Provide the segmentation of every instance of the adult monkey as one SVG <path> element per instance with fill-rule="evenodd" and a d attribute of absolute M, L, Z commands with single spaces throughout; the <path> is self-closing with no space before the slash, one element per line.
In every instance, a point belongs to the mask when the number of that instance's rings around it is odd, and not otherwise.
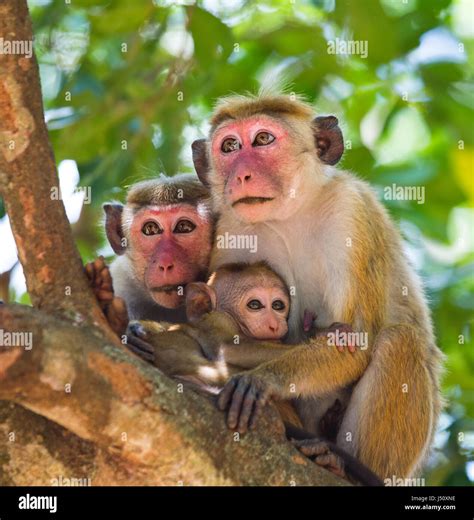
<path fill-rule="evenodd" d="M 336 117 L 314 117 L 312 107 L 295 97 L 262 94 L 258 96 L 231 96 L 220 100 L 212 116 L 209 139 L 193 142 L 193 158 L 198 176 L 211 190 L 215 212 L 219 213 L 216 235 L 255 235 L 258 240 L 258 252 L 214 247 L 211 259 L 211 271 L 228 262 L 266 260 L 294 289 L 289 324 L 291 339 L 295 342 L 301 341 L 302 317 L 306 308 L 316 314 L 322 327 L 334 322 L 350 323 L 355 331 L 368 333 L 369 347 L 348 356 L 324 345 L 324 340 L 310 340 L 277 359 L 231 379 L 220 395 L 219 404 L 222 409 L 229 407 L 228 426 L 245 433 L 269 398 L 297 398 L 296 404 L 304 429 L 317 434 L 320 417 L 338 396 L 347 405 L 336 443 L 382 477 L 407 477 L 420 467 L 429 448 L 442 404 L 439 382 L 443 356 L 435 344 L 429 312 L 419 281 L 404 257 L 399 233 L 367 184 L 346 172 L 333 168 L 343 154 L 343 141 Z M 318 443 L 306 440 L 300 447 L 309 456 L 319 449 Z M 271 344 L 262 343 L 261 348 L 272 348 Z"/>
<path fill-rule="evenodd" d="M 210 210 L 210 194 L 195 175 L 182 174 L 174 177 L 163 176 L 134 184 L 128 191 L 125 205 L 118 203 L 108 203 L 104 205 L 106 234 L 110 244 L 118 256 L 112 264 L 109 272 L 102 258 L 86 265 L 86 271 L 100 303 L 114 330 L 120 334 L 124 331 L 129 319 L 148 319 L 178 323 L 186 321 L 184 302 L 184 288 L 187 283 L 206 280 L 212 243 L 214 219 Z M 126 302 L 125 310 L 121 298 Z"/>

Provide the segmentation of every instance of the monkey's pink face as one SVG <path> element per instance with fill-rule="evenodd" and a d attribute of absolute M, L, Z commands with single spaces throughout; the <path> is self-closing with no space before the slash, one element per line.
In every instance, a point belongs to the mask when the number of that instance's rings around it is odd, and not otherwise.
<path fill-rule="evenodd" d="M 287 128 L 269 116 L 261 115 L 225 124 L 217 129 L 212 138 L 211 147 L 214 169 L 217 174 L 217 182 L 223 186 L 223 194 L 225 205 L 231 208 L 242 221 L 255 222 L 286 217 L 294 202 L 292 195 L 295 166 L 295 149 Z"/>
<path fill-rule="evenodd" d="M 289 300 L 287 295 L 280 287 L 264 287 L 260 286 L 249 290 L 244 295 L 238 305 L 239 323 L 244 334 L 250 337 L 260 340 L 278 340 L 284 337 L 288 330 L 287 320 L 289 312 Z"/>
<path fill-rule="evenodd" d="M 148 207 L 141 210 L 135 215 L 130 230 L 130 249 L 133 253 L 133 261 L 137 267 L 137 275 L 149 291 L 155 302 L 167 308 L 176 308 L 184 303 L 184 287 L 188 282 L 205 280 L 207 272 L 211 248 L 212 226 L 210 214 L 202 207 L 195 208 L 191 205 L 179 204 L 180 205 Z"/>

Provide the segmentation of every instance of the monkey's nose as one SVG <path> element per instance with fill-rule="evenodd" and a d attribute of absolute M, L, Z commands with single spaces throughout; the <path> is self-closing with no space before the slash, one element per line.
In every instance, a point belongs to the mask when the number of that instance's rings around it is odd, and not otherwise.
<path fill-rule="evenodd" d="M 174 264 L 170 262 L 163 263 L 163 262 L 159 264 L 159 270 L 163 272 L 167 272 L 171 271 L 174 267 Z"/>
<path fill-rule="evenodd" d="M 238 174 L 237 177 L 238 181 L 242 184 L 244 184 L 249 181 L 250 181 L 251 177 L 251 174 L 249 173 L 244 173 L 242 174 Z"/>

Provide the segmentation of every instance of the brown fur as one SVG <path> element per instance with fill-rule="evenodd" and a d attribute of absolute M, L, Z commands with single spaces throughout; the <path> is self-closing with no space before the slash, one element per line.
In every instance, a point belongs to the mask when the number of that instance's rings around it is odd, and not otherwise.
<path fill-rule="evenodd" d="M 201 202 L 207 202 L 209 198 L 209 192 L 199 181 L 194 174 L 182 174 L 172 177 L 167 177 L 162 175 L 155 179 L 144 180 L 133 185 L 128 191 L 126 203 L 137 210 L 143 206 L 154 205 L 189 204 L 195 206 Z"/>
<path fill-rule="evenodd" d="M 286 95 L 278 95 L 270 97 L 261 94 L 254 96 L 245 96 L 235 95 L 221 98 L 217 103 L 211 119 L 211 135 L 219 125 L 229 119 L 240 119 L 247 118 L 260 113 L 279 116 L 284 114 L 296 118 L 304 120 L 312 116 L 313 110 L 311 106 L 303 101 L 301 97 L 297 97 L 291 98 Z"/>

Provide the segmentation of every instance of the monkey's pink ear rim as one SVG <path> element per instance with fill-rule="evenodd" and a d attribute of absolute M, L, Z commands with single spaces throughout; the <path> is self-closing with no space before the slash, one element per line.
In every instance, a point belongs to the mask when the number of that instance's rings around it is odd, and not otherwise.
<path fill-rule="evenodd" d="M 102 206 L 106 216 L 105 227 L 107 237 L 112 248 L 117 255 L 123 255 L 126 249 L 122 243 L 124 236 L 122 228 L 122 220 L 123 205 L 119 203 L 107 203 Z"/>
<path fill-rule="evenodd" d="M 209 177 L 209 173 L 210 167 L 208 158 L 207 153 L 207 139 L 198 139 L 193 142 L 191 146 L 192 148 L 192 157 L 196 173 L 203 185 L 209 188 L 210 186 Z"/>

